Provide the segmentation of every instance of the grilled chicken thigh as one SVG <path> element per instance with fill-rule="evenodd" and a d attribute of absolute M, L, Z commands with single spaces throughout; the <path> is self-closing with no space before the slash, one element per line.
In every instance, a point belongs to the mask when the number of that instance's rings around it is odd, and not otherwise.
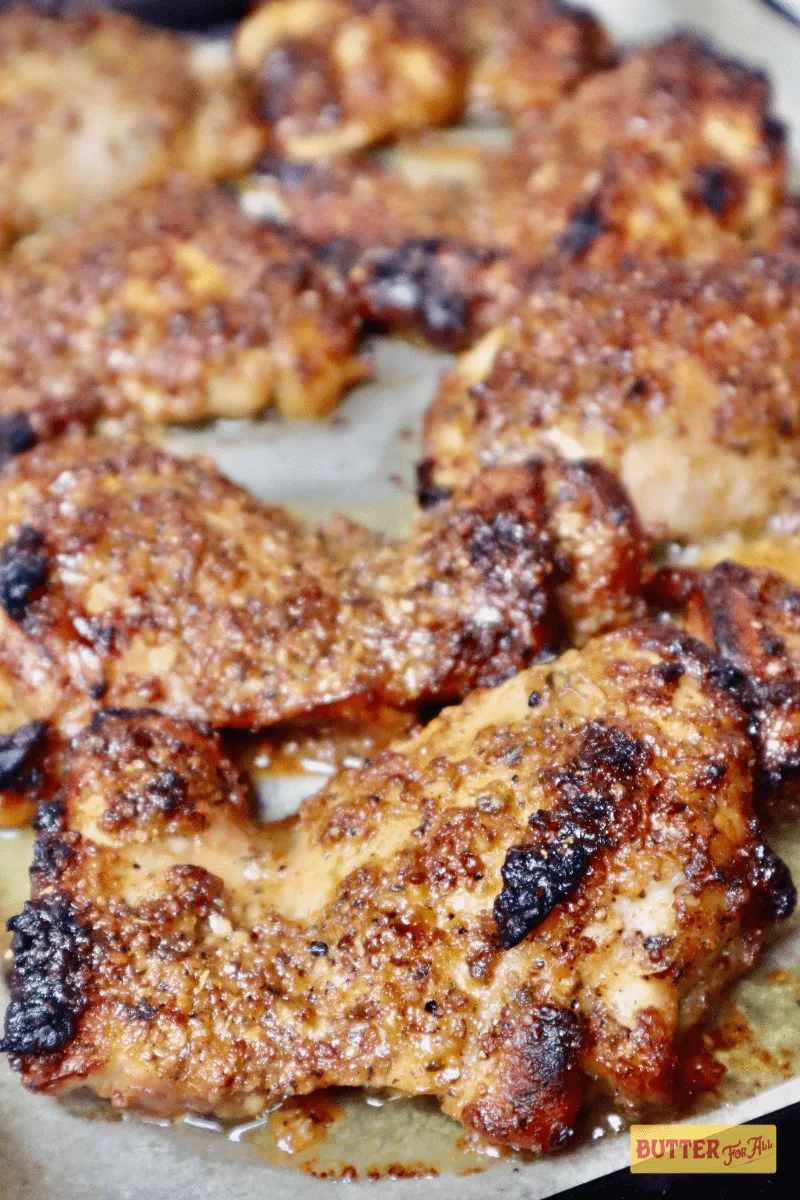
<path fill-rule="evenodd" d="M 395 168 L 359 161 L 302 165 L 267 156 L 247 203 L 266 217 L 290 225 L 316 245 L 359 291 L 365 314 L 394 327 L 420 327 L 435 343 L 462 345 L 525 292 L 525 274 L 514 269 L 514 262 L 537 266 L 544 261 L 607 266 L 632 253 L 647 260 L 672 253 L 706 261 L 740 255 L 751 242 L 774 245 L 790 236 L 776 218 L 785 190 L 784 133 L 770 112 L 769 85 L 761 75 L 717 54 L 704 43 L 683 34 L 631 54 L 618 68 L 593 75 L 550 112 L 531 115 L 511 150 L 408 150 L 394 157 Z"/>
<path fill-rule="evenodd" d="M 515 316 L 485 336 L 444 379 L 427 415 L 424 443 L 426 481 L 444 489 L 460 488 L 488 465 L 519 462 L 548 449 L 569 457 L 596 457 L 620 477 L 645 523 L 672 537 L 695 539 L 766 518 L 800 490 L 800 266 L 782 259 L 755 257 L 739 263 L 705 267 L 677 262 L 541 278 Z"/>
<path fill-rule="evenodd" d="M 550 107 L 583 77 L 609 61 L 609 44 L 598 22 L 588 14 L 550 0 L 344 0 L 267 0 L 240 25 L 235 38 L 240 67 L 254 75 L 260 88 L 262 116 L 270 123 L 282 152 L 291 159 L 304 160 L 337 155 L 407 133 L 447 124 L 461 114 L 466 106 L 516 113 Z"/>
<path fill-rule="evenodd" d="M 204 180 L 231 178 L 248 169 L 266 142 L 266 128 L 255 119 L 252 99 L 231 69 L 206 66 L 190 41 L 141 24 L 125 15 L 103 11 L 53 17 L 22 4 L 7 8 L 0 17 L 0 233 L 7 240 L 44 220 L 87 201 L 110 197 L 163 178 L 170 170 L 185 170 Z"/>
<path fill-rule="evenodd" d="M 381 1086 L 440 1097 L 446 1112 L 492 1141 L 548 1151 L 568 1141 L 586 1088 L 596 1080 L 635 1112 L 674 1103 L 680 1092 L 685 1036 L 703 1018 L 722 987 L 756 961 L 764 933 L 795 904 L 789 873 L 763 841 L 752 807 L 753 751 L 732 674 L 706 648 L 672 629 L 638 626 L 600 638 L 445 711 L 417 736 L 385 751 L 361 770 L 343 772 L 303 807 L 293 842 L 281 856 L 249 815 L 244 789 L 215 743 L 190 725 L 149 713 L 100 712 L 77 744 L 59 803 L 42 808 L 31 901 L 14 921 L 15 976 L 4 1045 L 29 1089 L 57 1093 L 85 1084 L 121 1105 L 135 1104 L 157 1113 L 254 1114 L 279 1099 L 334 1084 Z"/>
<path fill-rule="evenodd" d="M 365 365 L 355 356 L 359 325 L 351 306 L 332 297 L 308 252 L 278 234 L 249 220 L 226 193 L 176 176 L 169 181 L 83 211 L 64 228 L 40 234 L 21 243 L 0 270 L 0 413 L 22 422 L 29 413 L 33 437 L 55 425 L 101 412 L 169 422 L 257 415 L 273 403 L 284 416 L 321 416 L 335 406 L 348 385 L 365 377 Z"/>
<path fill-rule="evenodd" d="M 627 499 L 613 478 L 595 464 L 542 462 L 482 475 L 457 503 L 440 503 L 419 515 L 407 543 L 390 542 L 342 518 L 316 532 L 281 509 L 261 503 L 220 475 L 209 462 L 181 460 L 144 443 L 91 440 L 45 444 L 17 458 L 0 473 L 0 665 L 13 681 L 16 696 L 33 718 L 56 718 L 72 727 L 98 705 L 156 706 L 168 712 L 225 726 L 255 729 L 341 703 L 371 699 L 397 706 L 458 697 L 477 686 L 495 684 L 530 663 L 541 651 L 626 622 L 641 610 L 640 575 L 646 544 Z"/>
<path fill-rule="evenodd" d="M 752 538 L 726 538 L 702 547 L 696 567 L 672 566 L 662 568 L 648 584 L 647 593 L 654 607 L 672 610 L 685 628 L 712 647 L 747 680 L 747 702 L 753 715 L 755 742 L 759 761 L 758 796 L 760 804 L 787 812 L 795 811 L 800 797 L 800 583 L 800 539 L 797 532 L 797 512 L 788 512 L 773 522 L 774 528 Z"/>

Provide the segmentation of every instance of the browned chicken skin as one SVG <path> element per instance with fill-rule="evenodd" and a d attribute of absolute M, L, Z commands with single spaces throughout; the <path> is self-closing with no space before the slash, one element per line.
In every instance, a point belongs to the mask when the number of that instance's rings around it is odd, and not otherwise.
<path fill-rule="evenodd" d="M 281 860 L 270 847 L 270 830 L 251 821 L 245 791 L 215 743 L 191 726 L 156 714 L 106 711 L 79 738 L 59 803 L 41 809 L 32 900 L 13 922 L 16 971 L 4 1045 L 30 1089 L 57 1093 L 85 1084 L 116 1103 L 168 1114 L 185 1111 L 250 1116 L 277 1099 L 335 1084 L 381 1086 L 440 1096 L 446 1112 L 492 1141 L 548 1151 L 569 1139 L 586 1086 L 595 1079 L 636 1112 L 676 1103 L 684 1040 L 724 985 L 755 962 L 765 931 L 795 904 L 789 873 L 764 843 L 752 808 L 753 756 L 746 713 L 724 665 L 698 643 L 673 630 L 641 625 L 596 640 L 551 664 L 532 668 L 493 691 L 478 692 L 360 770 L 344 772 L 303 807 L 294 841 Z"/>
<path fill-rule="evenodd" d="M 617 474 L 631 496 L 645 524 L 671 537 L 694 539 L 762 521 L 800 493 L 800 264 L 758 256 L 740 262 L 703 267 L 679 262 L 622 267 L 604 271 L 561 273 L 540 280 L 512 318 L 485 336 L 443 380 L 425 419 L 426 478 L 444 489 L 460 488 L 487 466 L 525 461 L 531 455 L 548 451 L 571 457 L 595 457 Z"/>
<path fill-rule="evenodd" d="M 290 225 L 335 261 L 359 292 L 365 314 L 394 327 L 418 327 L 436 343 L 462 345 L 525 292 L 525 274 L 514 262 L 538 266 L 542 261 L 607 266 L 632 253 L 643 259 L 680 255 L 707 261 L 739 255 L 751 242 L 773 246 L 790 235 L 775 220 L 785 192 L 784 132 L 770 112 L 770 87 L 762 75 L 726 58 L 695 38 L 680 34 L 630 55 L 618 68 L 593 75 L 550 112 L 531 116 L 512 150 L 441 151 L 441 178 L 436 178 L 436 153 L 429 148 L 396 155 L 394 170 L 362 161 L 301 166 L 266 157 L 258 185 L 248 202 L 266 216 Z"/>
<path fill-rule="evenodd" d="M 584 640 L 598 630 L 623 624 L 641 611 L 640 576 L 646 545 L 626 496 L 608 473 L 593 464 L 542 462 L 486 474 L 456 503 L 442 502 L 419 514 L 408 543 L 393 543 L 341 518 L 319 532 L 306 527 L 282 509 L 261 503 L 220 475 L 209 462 L 181 460 L 144 443 L 93 440 L 45 444 L 17 458 L 0 473 L 0 663 L 30 715 L 73 724 L 102 703 L 127 706 L 155 705 L 171 714 L 254 730 L 349 700 L 375 699 L 394 706 L 457 698 L 476 686 L 495 684 L 530 663 L 544 648 Z"/>
<path fill-rule="evenodd" d="M 0 414 L 29 414 L 34 437 L 79 418 L 88 421 L 99 411 L 116 416 L 128 414 L 150 421 L 183 422 L 218 416 L 255 416 L 274 403 L 284 416 L 321 416 L 337 404 L 347 386 L 365 377 L 366 365 L 355 356 L 359 322 L 349 303 L 332 298 L 309 253 L 287 238 L 248 219 L 225 192 L 175 176 L 166 182 L 80 212 L 65 227 L 22 241 L 0 269 Z"/>
<path fill-rule="evenodd" d="M 0 240 L 6 240 L 77 205 L 109 197 L 164 178 L 170 170 L 184 170 L 203 180 L 232 178 L 248 169 L 266 142 L 266 128 L 256 120 L 253 99 L 231 69 L 205 69 L 190 40 L 142 24 L 125 15 L 103 11 L 53 16 L 19 3 L 0 14 L 0 68 L 4 82 L 0 102 Z"/>
<path fill-rule="evenodd" d="M 450 123 L 468 106 L 516 114 L 550 107 L 583 77 L 609 61 L 609 44 L 599 23 L 587 14 L 550 0 L 266 0 L 240 26 L 236 35 L 237 58 L 242 68 L 255 76 L 261 93 L 261 110 L 285 156 L 300 161 L 337 155 L 408 133 Z"/>

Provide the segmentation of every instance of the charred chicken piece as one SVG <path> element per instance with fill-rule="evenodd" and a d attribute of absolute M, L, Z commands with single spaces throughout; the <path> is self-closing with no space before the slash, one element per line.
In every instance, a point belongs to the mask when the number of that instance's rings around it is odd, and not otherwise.
<path fill-rule="evenodd" d="M 101 704 L 154 707 L 219 726 L 257 729 L 348 701 L 370 699 L 394 706 L 449 700 L 509 677 L 544 651 L 624 623 L 641 611 L 640 576 L 646 545 L 631 507 L 615 480 L 596 465 L 551 461 L 485 473 L 458 501 L 440 501 L 419 514 L 407 543 L 391 542 L 342 518 L 320 530 L 309 529 L 283 509 L 261 503 L 220 475 L 209 462 L 178 459 L 145 443 L 93 440 L 46 444 L 16 458 L 0 475 L 0 661 L 30 715 L 74 724 Z"/>
<path fill-rule="evenodd" d="M 609 45 L 602 29 L 593 17 L 551 0 L 403 0 L 267 0 L 242 23 L 235 36 L 238 64 L 255 78 L 260 92 L 261 110 L 286 158 L 308 160 L 339 155 L 402 135 L 451 123 L 468 106 L 514 113 L 549 108 L 586 75 L 609 62 Z"/>
<path fill-rule="evenodd" d="M 797 586 L 797 574 L 800 563 L 800 546 L 796 535 L 774 533 L 741 544 L 743 562 L 726 559 L 709 567 L 663 567 L 646 586 L 652 606 L 672 611 L 690 632 L 711 646 L 744 681 L 759 761 L 758 798 L 760 805 L 786 813 L 795 811 L 800 800 L 800 591 Z M 787 579 L 774 568 L 784 564 L 793 565 L 795 579 Z"/>
<path fill-rule="evenodd" d="M 100 713 L 78 741 L 59 805 L 43 810 L 31 900 L 13 921 L 15 972 L 4 1046 L 29 1089 L 56 1094 L 84 1084 L 122 1106 L 134 1104 L 161 1115 L 187 1111 L 249 1117 L 279 1099 L 332 1085 L 384 1087 L 441 1097 L 444 1111 L 490 1140 L 547 1152 L 568 1142 L 586 1088 L 595 1080 L 635 1113 L 675 1104 L 687 1038 L 724 986 L 754 963 L 766 931 L 795 905 L 788 871 L 764 842 L 752 806 L 754 760 L 746 713 L 724 664 L 699 643 L 673 630 L 639 626 L 600 638 L 445 711 L 420 734 L 383 752 L 362 770 L 343 772 L 303 807 L 294 843 L 277 858 L 267 829 L 252 822 L 241 783 L 214 743 L 192 726 L 153 713 Z"/>
<path fill-rule="evenodd" d="M 707 262 L 740 257 L 751 244 L 767 249 L 791 242 L 786 218 L 778 218 L 785 192 L 784 132 L 771 114 L 769 86 L 763 76 L 717 53 L 703 42 L 683 34 L 631 54 L 619 67 L 593 75 L 550 112 L 529 117 L 511 150 L 430 144 L 398 150 L 388 166 L 360 159 L 330 163 L 290 163 L 269 154 L 263 159 L 247 203 L 267 218 L 293 227 L 340 267 L 345 280 L 357 288 L 365 314 L 393 328 L 417 328 L 437 344 L 464 345 L 526 293 L 525 268 L 545 263 L 607 267 L 632 254 L 645 261 L 675 255 Z"/>

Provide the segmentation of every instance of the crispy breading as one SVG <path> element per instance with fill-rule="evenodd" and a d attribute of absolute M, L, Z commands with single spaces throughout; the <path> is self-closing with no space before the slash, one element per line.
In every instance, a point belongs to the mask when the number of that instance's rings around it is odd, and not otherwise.
<path fill-rule="evenodd" d="M 0 226 L 6 239 L 67 209 L 161 179 L 173 169 L 186 170 L 206 180 L 234 177 L 247 170 L 264 146 L 267 130 L 256 118 L 252 99 L 231 69 L 204 70 L 190 40 L 143 25 L 126 15 L 107 12 L 52 16 L 25 5 L 14 5 L 0 14 Z"/>
<path fill-rule="evenodd" d="M 342 154 L 411 132 L 444 125 L 457 118 L 467 106 L 515 113 L 550 107 L 588 74 L 609 61 L 609 45 L 600 24 L 591 16 L 550 0 L 419 0 L 267 0 L 238 27 L 235 40 L 238 63 L 259 81 L 262 115 L 270 123 L 282 152 L 293 160 L 308 160 Z"/>
<path fill-rule="evenodd" d="M 549 449 L 568 457 L 595 457 L 620 476 L 645 524 L 675 538 L 697 538 L 764 519 L 800 490 L 800 266 L 780 259 L 755 258 L 705 267 L 680 262 L 622 267 L 602 272 L 561 272 L 542 278 L 513 318 L 484 337 L 443 380 L 426 417 L 424 448 L 430 481 L 446 489 L 461 487 L 488 465 L 518 462 Z"/>
<path fill-rule="evenodd" d="M 286 416 L 319 417 L 336 405 L 346 387 L 366 375 L 366 365 L 355 356 L 359 325 L 349 302 L 331 297 L 307 250 L 242 214 L 234 199 L 219 189 L 177 177 L 78 213 L 64 229 L 43 232 L 19 244 L 0 271 L 0 413 L 29 412 L 33 427 L 80 415 L 135 413 L 146 420 L 182 422 L 217 416 L 254 416 L 273 404 Z"/>
<path fill-rule="evenodd" d="M 157 1114 L 193 1112 L 252 1116 L 278 1099 L 332 1085 L 386 1087 L 441 1097 L 444 1111 L 490 1140 L 547 1152 L 568 1142 L 590 1081 L 597 1081 L 632 1112 L 672 1105 L 680 1094 L 685 1037 L 706 1015 L 723 986 L 756 962 L 765 931 L 795 906 L 789 871 L 765 844 L 752 805 L 753 754 L 745 713 L 720 661 L 698 643 L 672 630 L 641 626 L 609 635 L 444 712 L 417 736 L 385 751 L 363 769 L 343 772 L 303 807 L 294 841 L 280 859 L 270 847 L 270 831 L 249 819 L 241 785 L 218 749 L 194 728 L 154 714 L 100 713 L 78 742 L 59 805 L 43 809 L 33 875 L 33 898 L 13 921 L 15 966 L 4 1047 L 31 1090 L 58 1094 L 84 1084 L 121 1106 L 135 1104 Z"/>
<path fill-rule="evenodd" d="M 646 546 L 631 506 L 612 476 L 590 464 L 538 463 L 482 475 L 457 504 L 443 502 L 418 515 L 408 543 L 394 543 L 341 518 L 317 532 L 279 508 L 263 504 L 224 478 L 209 462 L 178 459 L 147 444 L 95 439 L 80 443 L 48 443 L 17 458 L 0 473 L 0 661 L 30 715 L 74 724 L 102 703 L 120 706 L 154 705 L 170 713 L 223 726 L 257 729 L 352 699 L 373 699 L 395 706 L 450 699 L 509 677 L 547 647 L 584 639 L 598 630 L 623 624 L 641 611 L 640 574 Z"/>
<path fill-rule="evenodd" d="M 528 266 L 551 262 L 607 266 L 632 253 L 645 260 L 674 254 L 706 261 L 741 255 L 743 244 L 775 245 L 790 235 L 773 231 L 785 189 L 784 132 L 770 112 L 769 85 L 762 75 L 716 53 L 702 41 L 680 34 L 632 55 L 619 67 L 590 78 L 549 113 L 530 118 L 512 150 L 426 145 L 394 155 L 391 166 L 354 159 L 337 163 L 295 164 L 265 156 L 247 203 L 268 218 L 291 226 L 337 262 L 360 293 L 365 314 L 394 327 L 419 326 L 434 341 L 462 345 L 525 292 L 525 274 L 508 262 L 508 254 Z"/>

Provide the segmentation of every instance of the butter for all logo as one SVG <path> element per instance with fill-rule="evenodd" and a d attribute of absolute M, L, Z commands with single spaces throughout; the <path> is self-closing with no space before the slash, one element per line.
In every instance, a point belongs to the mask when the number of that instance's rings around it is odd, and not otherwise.
<path fill-rule="evenodd" d="M 630 1160 L 632 1173 L 666 1174 L 671 1173 L 711 1173 L 724 1174 L 775 1173 L 777 1164 L 776 1149 L 776 1127 L 771 1125 L 671 1125 L 635 1125 L 630 1128 Z"/>

